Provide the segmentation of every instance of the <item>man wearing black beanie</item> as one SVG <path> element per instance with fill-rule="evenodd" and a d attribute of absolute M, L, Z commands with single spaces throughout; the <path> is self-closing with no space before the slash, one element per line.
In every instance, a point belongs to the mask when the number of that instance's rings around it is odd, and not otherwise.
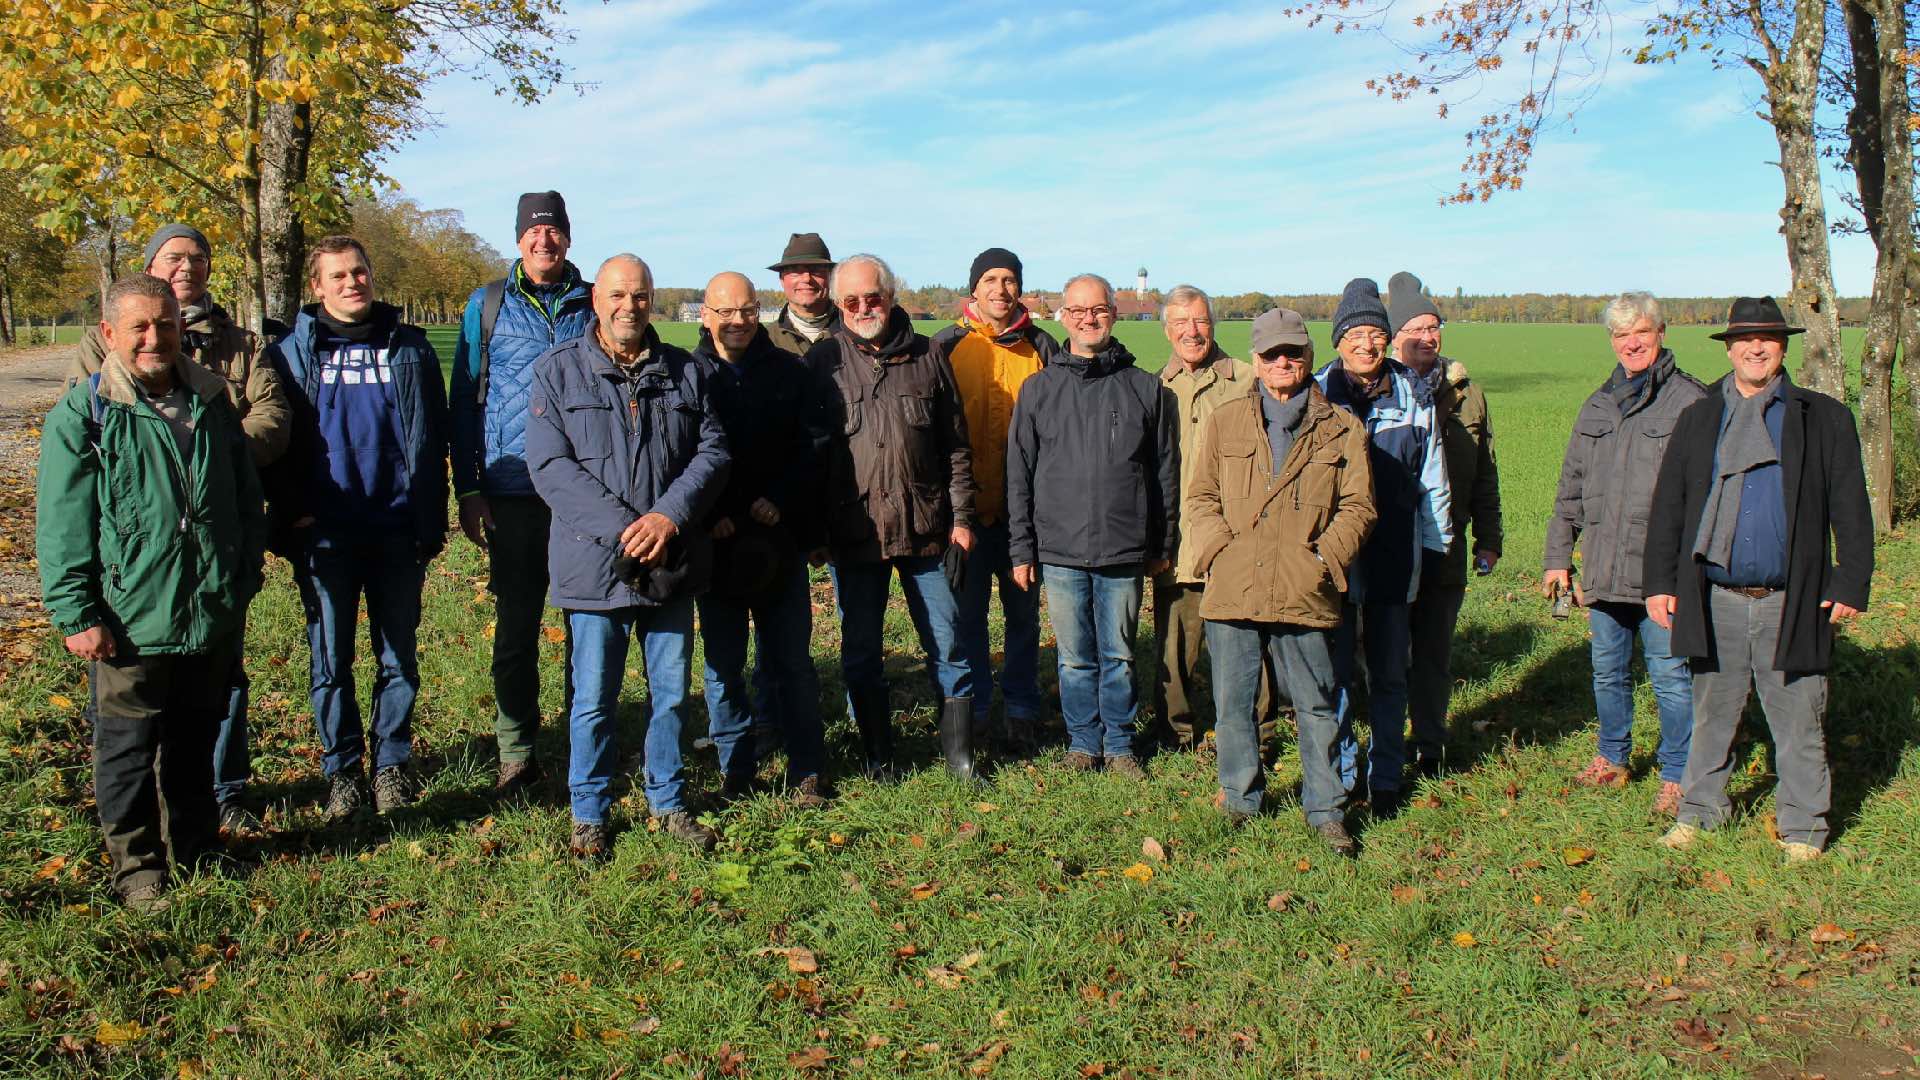
<path fill-rule="evenodd" d="M 1023 267 L 1017 254 L 994 246 L 975 256 L 968 274 L 969 297 L 957 322 L 932 337 L 932 349 L 952 366 L 964 410 L 973 457 L 976 488 L 974 546 L 970 552 L 957 602 L 960 640 L 974 680 L 974 727 L 984 732 L 990 720 L 993 678 L 987 615 L 997 580 L 1005 622 L 1005 645 L 1001 679 L 1004 723 L 995 734 L 1004 748 L 1014 753 L 1029 748 L 1043 708 L 1037 677 L 1039 637 L 1038 593 L 1013 586 L 1005 492 L 1007 434 L 1021 385 L 1060 350 L 1053 338 L 1036 326 L 1021 300 Z"/>
<path fill-rule="evenodd" d="M 1453 539 L 1450 492 L 1432 394 L 1426 383 L 1386 353 L 1391 338 L 1389 316 L 1374 280 L 1360 278 L 1347 283 L 1334 315 L 1334 343 L 1338 357 L 1314 376 L 1329 401 L 1352 412 L 1367 427 L 1378 519 L 1349 575 L 1344 617 L 1334 642 L 1341 780 L 1356 797 L 1364 777 L 1375 817 L 1391 816 L 1401 804 L 1406 752 L 1411 603 L 1419 590 L 1425 551 L 1444 556 Z M 1353 731 L 1357 649 L 1365 648 L 1371 739 L 1367 767 L 1363 772 Z"/>

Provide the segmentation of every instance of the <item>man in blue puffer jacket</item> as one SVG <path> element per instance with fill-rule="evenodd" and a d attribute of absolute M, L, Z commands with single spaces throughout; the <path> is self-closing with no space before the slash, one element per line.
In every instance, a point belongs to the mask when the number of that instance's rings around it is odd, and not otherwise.
<path fill-rule="evenodd" d="M 1411 657 L 1410 606 L 1419 589 L 1424 552 L 1447 553 L 1453 537 L 1450 490 L 1435 405 L 1427 382 L 1385 354 L 1391 338 L 1387 311 L 1374 280 L 1355 279 L 1347 284 L 1335 312 L 1333 337 L 1338 357 L 1314 376 L 1329 401 L 1352 412 L 1367 428 L 1378 518 L 1349 576 L 1344 618 L 1333 642 L 1340 746 L 1339 778 L 1354 795 L 1361 780 L 1353 722 L 1356 648 L 1365 647 L 1371 741 L 1366 781 L 1375 817 L 1391 816 L 1400 806 L 1406 756 L 1407 680 Z"/>
<path fill-rule="evenodd" d="M 570 223 L 563 198 L 555 191 L 523 193 L 515 216 L 519 255 L 504 280 L 474 291 L 465 308 L 450 385 L 453 479 L 463 533 L 489 555 L 489 588 L 495 595 L 496 621 L 492 660 L 499 766 L 494 789 L 496 796 L 510 795 L 537 779 L 541 771 L 533 752 L 540 721 L 538 656 L 547 578 L 548 509 L 535 492 L 525 457 L 525 439 L 535 360 L 556 344 L 578 337 L 592 321 L 591 286 L 568 259 Z M 489 289 L 498 295 L 491 332 L 483 319 Z"/>
<path fill-rule="evenodd" d="M 334 821 L 351 816 L 366 804 L 362 758 L 373 757 L 375 809 L 383 814 L 411 803 L 411 719 L 420 684 L 416 647 L 425 565 L 444 547 L 446 531 L 446 398 L 438 357 L 420 328 L 401 322 L 398 308 L 375 301 L 373 273 L 361 243 L 349 236 L 330 236 L 318 241 L 308 259 L 309 286 L 320 301 L 302 308 L 291 331 L 267 350 L 289 402 L 292 426 L 288 452 L 276 463 L 267 492 L 278 534 L 277 546 L 292 562 L 303 605 L 311 654 L 310 694 L 330 785 L 325 812 Z M 361 593 L 379 666 L 372 693 L 372 748 L 367 747 L 352 672 Z"/>
<path fill-rule="evenodd" d="M 574 643 L 571 664 L 575 692 L 569 717 L 570 755 L 568 777 L 574 826 L 570 848 L 581 858 L 608 856 L 616 713 L 631 639 L 640 638 L 650 707 L 644 750 L 644 791 L 650 809 L 668 835 L 709 851 L 718 834 L 694 819 L 688 806 L 680 740 L 690 683 L 695 597 L 708 586 L 712 551 L 705 525 L 727 482 L 730 460 L 723 426 L 709 399 L 706 369 L 687 351 L 663 342 L 649 323 L 653 292 L 652 273 L 638 257 L 626 253 L 607 260 L 596 274 L 594 323 L 580 337 L 555 347 L 537 360 L 529 413 L 527 460 L 537 491 L 553 510 L 549 549 L 552 601 L 565 612 Z"/>

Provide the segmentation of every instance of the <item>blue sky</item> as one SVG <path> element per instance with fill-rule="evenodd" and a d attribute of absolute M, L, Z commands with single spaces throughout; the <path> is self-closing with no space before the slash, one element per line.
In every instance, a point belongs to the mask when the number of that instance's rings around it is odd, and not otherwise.
<path fill-rule="evenodd" d="M 1647 69 L 1614 57 L 1601 88 L 1575 119 L 1544 136 L 1523 190 L 1470 206 L 1436 205 L 1458 182 L 1466 117 L 1495 102 L 1492 87 L 1441 122 L 1430 105 L 1376 99 L 1363 85 L 1399 56 L 1382 40 L 1308 28 L 1266 3 L 1208 6 L 1151 1 L 1036 7 L 832 0 L 768 6 L 677 0 L 571 4 L 577 41 L 565 50 L 576 79 L 598 85 L 523 108 L 462 77 L 436 83 L 426 101 L 441 123 L 390 156 L 386 171 L 423 206 L 461 209 L 470 228 L 511 252 L 513 206 L 520 191 L 556 188 L 568 197 L 577 261 L 589 274 L 603 257 L 628 249 L 649 260 L 661 285 L 698 286 L 718 270 L 743 269 L 762 287 L 777 287 L 766 267 L 793 231 L 820 231 L 838 256 L 864 250 L 884 256 L 910 285 L 963 284 L 972 256 L 986 246 L 1008 246 L 1024 258 L 1028 288 L 1050 288 L 1086 269 L 1129 281 L 1143 264 L 1158 287 L 1188 281 L 1214 292 L 1337 292 L 1348 278 L 1415 270 L 1435 293 L 1649 290 L 1674 296 L 1784 292 L 1789 274 L 1777 224 L 1782 189 L 1771 128 L 1754 116 L 1752 75 L 1710 69 L 1703 60 Z M 1845 296 L 1869 291 L 1871 245 L 1849 239 L 1834 244 L 1836 282 Z M 1632 28 L 1617 28 L 1617 50 L 1632 43 Z"/>

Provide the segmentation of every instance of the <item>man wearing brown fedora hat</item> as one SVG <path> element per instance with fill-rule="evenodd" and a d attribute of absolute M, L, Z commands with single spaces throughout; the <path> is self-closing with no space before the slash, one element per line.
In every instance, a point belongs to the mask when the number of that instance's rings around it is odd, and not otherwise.
<path fill-rule="evenodd" d="M 1816 858 L 1829 840 L 1830 776 L 1823 729 L 1834 627 L 1867 607 L 1873 560 L 1873 534 L 1856 424 L 1845 404 L 1793 384 L 1783 371 L 1789 336 L 1804 331 L 1788 324 L 1772 297 L 1736 299 L 1725 331 L 1711 336 L 1725 343 L 1732 370 L 1680 416 L 1661 466 L 1649 520 L 1643 577 L 1649 617 L 1671 631 L 1672 653 L 1689 658 L 1693 674 L 1693 728 L 1677 823 L 1660 841 L 1681 850 L 1726 821 L 1733 809 L 1725 791 L 1734 765 L 1733 744 L 1751 688 L 1757 688 L 1775 747 L 1778 841 L 1791 862 Z"/>
<path fill-rule="evenodd" d="M 775 346 L 801 356 L 839 327 L 840 316 L 829 295 L 828 279 L 835 265 L 827 246 L 818 233 L 792 233 L 780 259 L 767 268 L 778 274 L 787 302 L 767 329 Z"/>

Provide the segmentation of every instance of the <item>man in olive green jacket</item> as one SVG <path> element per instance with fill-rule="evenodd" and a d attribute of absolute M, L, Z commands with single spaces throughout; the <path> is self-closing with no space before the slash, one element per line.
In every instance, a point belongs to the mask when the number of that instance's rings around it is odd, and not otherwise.
<path fill-rule="evenodd" d="M 68 391 L 44 422 L 38 480 L 37 548 L 44 603 L 69 652 L 88 661 L 96 795 L 116 891 L 130 906 L 144 910 L 164 905 L 170 865 L 187 867 L 214 845 L 217 825 L 212 779 L 213 745 L 226 704 L 227 674 L 238 662 L 245 607 L 259 587 L 266 529 L 260 487 L 223 380 L 180 355 L 178 303 L 164 282 L 141 273 L 115 282 L 107 292 L 102 335 L 109 351 L 100 373 Z"/>
<path fill-rule="evenodd" d="M 1411 749 L 1416 770 L 1428 776 L 1438 773 L 1443 759 L 1452 682 L 1451 643 L 1467 584 L 1468 526 L 1471 522 L 1473 560 L 1478 574 L 1489 574 L 1502 555 L 1503 532 L 1498 473 L 1487 401 L 1481 388 L 1469 378 L 1464 365 L 1440 355 L 1443 319 L 1416 276 L 1403 271 L 1390 279 L 1387 303 L 1393 335 L 1393 355 L 1432 388 L 1451 494 L 1452 544 L 1446 554 L 1428 553 L 1409 614 L 1411 640 L 1416 643 L 1408 671 L 1409 709 L 1412 730 Z"/>
<path fill-rule="evenodd" d="M 263 470 L 281 457 L 290 441 L 290 405 L 271 364 L 263 360 L 263 339 L 238 325 L 208 293 L 211 251 L 206 237 L 190 225 L 168 223 L 151 235 L 144 252 L 146 272 L 168 284 L 182 312 L 181 344 L 184 357 L 221 378 L 229 401 L 237 414 L 255 466 Z M 259 832 L 263 824 L 241 799 L 251 773 L 246 722 L 249 682 L 237 653 L 234 669 L 223 677 L 227 682 L 227 709 L 214 750 L 214 785 L 222 828 L 235 835 Z M 68 387 L 84 382 L 100 370 L 108 350 L 100 327 L 91 327 L 72 355 L 67 374 Z"/>
<path fill-rule="evenodd" d="M 1296 709 L 1302 775 L 1302 807 L 1307 820 L 1338 854 L 1351 854 L 1354 845 L 1344 826 L 1344 786 L 1337 775 L 1338 739 L 1330 632 L 1340 624 L 1348 572 L 1376 519 L 1366 428 L 1351 414 L 1330 404 L 1311 381 L 1312 345 L 1299 313 L 1276 308 L 1255 319 L 1251 336 L 1258 384 L 1246 396 L 1217 410 L 1205 425 L 1185 500 L 1185 528 L 1195 551 L 1195 568 L 1207 580 L 1201 606 L 1215 685 L 1219 777 L 1224 811 L 1235 822 L 1259 813 L 1265 783 L 1256 737 L 1255 698 L 1264 659 L 1271 661 Z"/>

